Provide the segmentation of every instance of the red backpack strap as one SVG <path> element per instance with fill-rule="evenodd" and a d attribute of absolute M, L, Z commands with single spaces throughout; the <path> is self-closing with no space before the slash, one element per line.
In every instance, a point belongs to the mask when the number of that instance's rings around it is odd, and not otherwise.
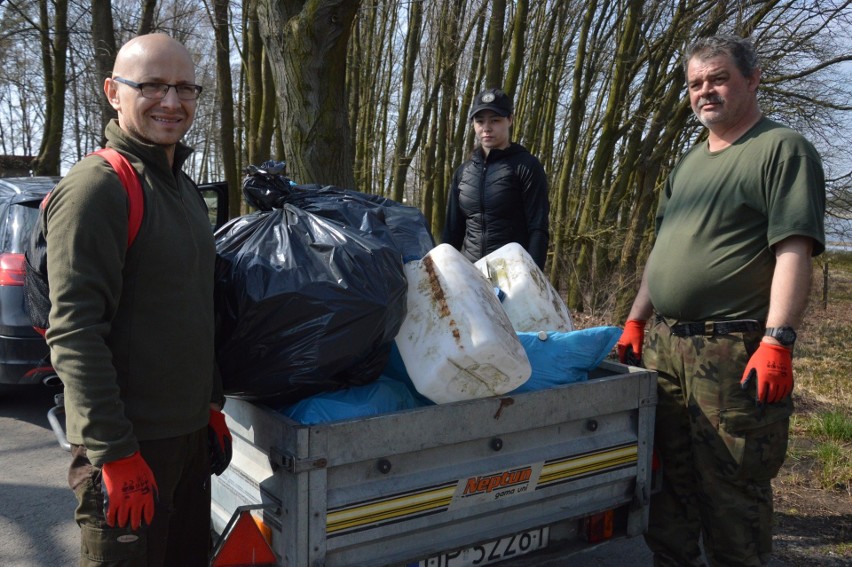
<path fill-rule="evenodd" d="M 128 195 L 129 201 L 128 224 L 128 235 L 127 246 L 132 245 L 141 226 L 144 210 L 144 200 L 142 188 L 137 172 L 132 166 L 127 158 L 113 148 L 103 148 L 93 152 L 106 160 L 116 172 Z"/>

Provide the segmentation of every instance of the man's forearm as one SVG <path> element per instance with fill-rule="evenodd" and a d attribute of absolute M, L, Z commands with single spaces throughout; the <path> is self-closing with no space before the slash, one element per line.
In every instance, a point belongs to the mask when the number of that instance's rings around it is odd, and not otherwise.
<path fill-rule="evenodd" d="M 776 264 L 771 288 L 770 305 L 766 323 L 768 327 L 776 327 L 789 326 L 796 328 L 801 324 L 804 312 L 808 302 L 812 273 L 812 261 L 811 257 L 813 242 L 811 238 L 795 236 L 788 238 L 777 244 L 775 248 Z"/>
<path fill-rule="evenodd" d="M 636 320 L 647 321 L 653 313 L 653 307 L 648 289 L 647 276 L 647 267 L 643 274 L 639 290 L 628 315 L 628 320 Z"/>

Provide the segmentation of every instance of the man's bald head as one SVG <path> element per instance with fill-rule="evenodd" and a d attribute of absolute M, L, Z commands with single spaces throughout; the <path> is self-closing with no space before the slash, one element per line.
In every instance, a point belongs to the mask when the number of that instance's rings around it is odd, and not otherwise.
<path fill-rule="evenodd" d="M 113 72 L 113 76 L 128 76 L 143 62 L 151 60 L 168 59 L 182 59 L 183 63 L 194 69 L 191 55 L 184 45 L 168 35 L 161 33 L 155 33 L 135 37 L 124 44 L 116 56 Z"/>

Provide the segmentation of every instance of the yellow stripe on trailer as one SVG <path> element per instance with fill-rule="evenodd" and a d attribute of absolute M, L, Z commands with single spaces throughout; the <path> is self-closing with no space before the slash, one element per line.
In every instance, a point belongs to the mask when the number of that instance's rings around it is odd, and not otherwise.
<path fill-rule="evenodd" d="M 379 525 L 390 520 L 397 520 L 408 516 L 415 517 L 427 512 L 441 511 L 447 508 L 452 500 L 456 487 L 457 482 L 452 482 L 441 486 L 374 501 L 364 504 L 360 503 L 342 508 L 330 510 L 327 516 L 327 534 L 331 535 L 343 531 L 347 531 L 372 525 Z"/>
<path fill-rule="evenodd" d="M 548 462 L 545 464 L 539 479 L 538 489 L 551 484 L 595 473 L 600 473 L 609 470 L 614 470 L 637 463 L 638 457 L 638 444 L 633 444 Z"/>

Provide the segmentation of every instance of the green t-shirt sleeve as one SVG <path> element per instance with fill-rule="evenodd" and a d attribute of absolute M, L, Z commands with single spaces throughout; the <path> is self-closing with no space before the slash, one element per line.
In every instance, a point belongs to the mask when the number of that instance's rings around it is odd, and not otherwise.
<path fill-rule="evenodd" d="M 767 201 L 768 222 L 767 239 L 770 247 L 791 236 L 807 236 L 814 240 L 813 256 L 821 254 L 825 248 L 824 223 L 825 198 L 823 169 L 814 149 L 812 154 L 804 149 L 778 162 L 773 169 L 770 179 L 767 183 L 768 190 Z"/>

